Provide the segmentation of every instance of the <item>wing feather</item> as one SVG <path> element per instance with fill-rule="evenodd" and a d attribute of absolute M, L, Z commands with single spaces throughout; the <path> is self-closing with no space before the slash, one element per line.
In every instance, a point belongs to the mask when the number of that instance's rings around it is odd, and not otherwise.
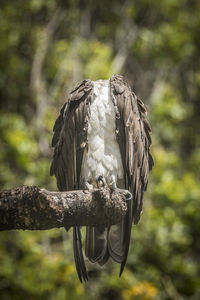
<path fill-rule="evenodd" d="M 133 195 L 133 199 L 128 204 L 128 211 L 124 221 L 125 223 L 124 238 L 125 252 L 124 259 L 121 265 L 120 276 L 125 265 L 129 248 L 131 229 L 133 221 L 136 225 L 139 221 L 143 204 L 143 194 L 147 187 L 149 173 L 153 166 L 154 162 L 149 150 L 151 143 L 151 138 L 150 136 L 151 128 L 149 123 L 145 117 L 146 113 L 146 109 L 142 101 L 134 94 L 129 86 L 123 80 L 123 76 L 115 75 L 110 79 L 111 87 L 111 95 L 115 109 L 116 115 L 116 137 L 119 145 L 121 156 L 124 172 L 124 181 L 125 187 L 131 191 Z"/>
<path fill-rule="evenodd" d="M 138 223 L 142 209 L 142 201 L 143 193 L 146 189 L 148 181 L 148 175 L 154 163 L 149 149 L 151 144 L 151 139 L 150 135 L 151 129 L 150 125 L 145 116 L 146 114 L 146 109 L 141 99 L 140 99 L 134 94 L 129 86 L 123 80 L 122 76 L 116 75 L 111 78 L 111 93 L 115 99 L 117 108 L 119 114 L 116 119 L 116 126 L 120 136 L 117 136 L 117 140 L 119 144 L 123 165 L 128 184 L 125 188 L 132 189 L 134 205 L 133 206 L 133 222 Z"/>
<path fill-rule="evenodd" d="M 53 128 L 54 132 L 52 141 L 52 145 L 54 148 L 54 155 L 50 170 L 50 176 L 55 174 L 59 190 L 71 190 L 79 188 L 81 167 L 83 158 L 84 148 L 87 144 L 87 124 L 90 112 L 90 106 L 93 88 L 93 83 L 89 80 L 83 80 L 71 93 L 67 102 L 63 106 Z"/>
<path fill-rule="evenodd" d="M 67 102 L 63 106 L 53 128 L 54 133 L 52 141 L 52 145 L 54 148 L 54 153 L 50 171 L 50 176 L 55 174 L 59 191 L 78 189 L 80 186 L 80 178 L 83 155 L 87 142 L 87 131 L 88 121 L 90 114 L 90 104 L 92 99 L 93 89 L 93 83 L 89 80 L 84 80 L 72 91 Z M 88 280 L 82 249 L 81 234 L 80 227 L 73 227 L 73 243 L 75 264 L 80 281 Z"/>

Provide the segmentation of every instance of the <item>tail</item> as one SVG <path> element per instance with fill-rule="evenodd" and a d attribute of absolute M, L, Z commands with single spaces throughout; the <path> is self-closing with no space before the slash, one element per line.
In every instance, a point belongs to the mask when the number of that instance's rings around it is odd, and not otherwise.
<path fill-rule="evenodd" d="M 127 201 L 127 213 L 123 220 L 119 224 L 113 225 L 108 228 L 101 230 L 95 227 L 86 227 L 86 233 L 85 254 L 88 259 L 93 263 L 97 262 L 101 265 L 104 265 L 110 257 L 116 262 L 121 264 L 120 272 L 119 277 L 123 272 L 126 263 L 129 249 L 131 233 L 132 225 L 132 201 Z M 75 263 L 78 275 L 80 281 L 87 281 L 88 277 L 83 256 L 82 247 L 80 227 L 74 227 L 73 232 L 73 237 L 74 255 Z"/>
<path fill-rule="evenodd" d="M 130 241 L 132 224 L 132 220 L 126 216 L 122 222 L 118 224 L 111 226 L 108 233 L 108 245 L 109 253 L 113 260 L 121 264 L 119 276 L 121 276 L 125 267 L 129 250 Z"/>
<path fill-rule="evenodd" d="M 74 257 L 75 263 L 78 276 L 81 283 L 84 281 L 88 281 L 88 277 L 86 268 L 83 255 L 82 247 L 81 234 L 80 227 L 73 227 L 73 239 Z"/>
<path fill-rule="evenodd" d="M 107 229 L 106 229 L 102 231 L 95 227 L 87 227 L 86 230 L 86 237 L 85 252 L 86 256 L 92 263 L 97 262 L 101 265 L 105 264 L 107 261 L 109 257 L 109 255 L 107 245 Z"/>
<path fill-rule="evenodd" d="M 129 249 L 132 221 L 131 222 L 127 215 L 122 222 L 118 224 L 110 226 L 110 227 L 102 232 L 97 229 L 98 228 L 92 227 L 87 227 L 86 232 L 86 240 L 85 253 L 88 258 L 92 263 L 97 262 L 101 265 L 104 265 L 110 257 L 116 262 L 121 264 L 120 273 L 120 277 L 125 266 Z"/>

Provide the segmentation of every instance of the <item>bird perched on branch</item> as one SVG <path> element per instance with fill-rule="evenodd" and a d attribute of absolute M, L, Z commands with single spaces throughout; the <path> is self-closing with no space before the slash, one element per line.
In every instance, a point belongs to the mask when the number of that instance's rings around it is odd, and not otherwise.
<path fill-rule="evenodd" d="M 104 265 L 110 257 L 116 262 L 121 264 L 120 275 L 122 274 L 128 256 L 132 223 L 137 224 L 140 218 L 143 202 L 143 194 L 147 187 L 149 173 L 153 166 L 153 159 L 149 150 L 151 143 L 150 133 L 151 129 L 146 117 L 146 110 L 143 103 L 134 93 L 121 75 L 116 75 L 107 80 L 92 81 L 88 79 L 83 81 L 73 89 L 68 100 L 62 108 L 53 128 L 54 133 L 52 141 L 54 153 L 50 174 L 56 176 L 58 187 L 60 191 L 97 187 L 106 184 L 115 188 L 128 189 L 132 195 L 127 203 L 127 214 L 121 222 L 108 228 L 86 227 L 85 255 L 90 261 Z M 74 257 L 77 271 L 80 281 L 87 281 L 88 277 L 83 254 L 82 247 L 80 227 L 73 227 L 73 236 Z"/>

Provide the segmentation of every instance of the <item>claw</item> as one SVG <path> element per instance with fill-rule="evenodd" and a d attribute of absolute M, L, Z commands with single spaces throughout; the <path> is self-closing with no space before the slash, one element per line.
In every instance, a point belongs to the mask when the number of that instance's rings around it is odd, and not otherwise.
<path fill-rule="evenodd" d="M 97 186 L 100 187 L 104 187 L 106 183 L 104 177 L 102 176 L 98 176 L 96 179 Z"/>
<path fill-rule="evenodd" d="M 132 193 L 130 193 L 127 189 L 126 192 L 126 201 L 130 201 L 133 197 Z M 127 194 L 129 197 L 127 199 Z"/>
<path fill-rule="evenodd" d="M 117 191 L 122 192 L 125 197 L 126 197 L 126 201 L 131 201 L 129 200 L 133 199 L 133 194 L 127 190 L 123 189 L 122 189 L 117 188 L 113 190 Z"/>

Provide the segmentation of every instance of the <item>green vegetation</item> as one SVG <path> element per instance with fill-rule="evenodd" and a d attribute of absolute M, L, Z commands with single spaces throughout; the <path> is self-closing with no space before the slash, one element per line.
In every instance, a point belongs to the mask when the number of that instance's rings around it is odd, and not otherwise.
<path fill-rule="evenodd" d="M 131 248 L 126 268 L 122 277 L 118 277 L 119 265 L 110 263 L 100 271 L 89 264 L 90 282 L 84 286 L 79 283 L 73 261 L 71 233 L 67 233 L 63 230 L 55 230 L 36 232 L 13 231 L 0 233 L 0 298 L 4 300 L 20 299 L 83 299 L 145 300 L 158 299 L 185 299 L 196 300 L 200 299 L 200 185 L 200 128 L 199 124 L 200 108 L 200 0 L 174 0 L 92 1 L 20 0 L 16 1 L 2 0 L 0 6 L 0 183 L 1 189 L 10 188 L 24 184 L 41 186 L 52 190 L 56 189 L 55 179 L 49 176 L 49 167 L 52 153 L 50 147 L 53 124 L 67 94 L 77 82 L 84 78 L 105 79 L 116 73 L 123 74 L 138 96 L 143 99 L 147 107 L 153 132 L 153 143 L 152 150 L 156 165 L 150 176 L 148 190 L 145 196 L 144 211 L 139 225 L 133 227 Z"/>

